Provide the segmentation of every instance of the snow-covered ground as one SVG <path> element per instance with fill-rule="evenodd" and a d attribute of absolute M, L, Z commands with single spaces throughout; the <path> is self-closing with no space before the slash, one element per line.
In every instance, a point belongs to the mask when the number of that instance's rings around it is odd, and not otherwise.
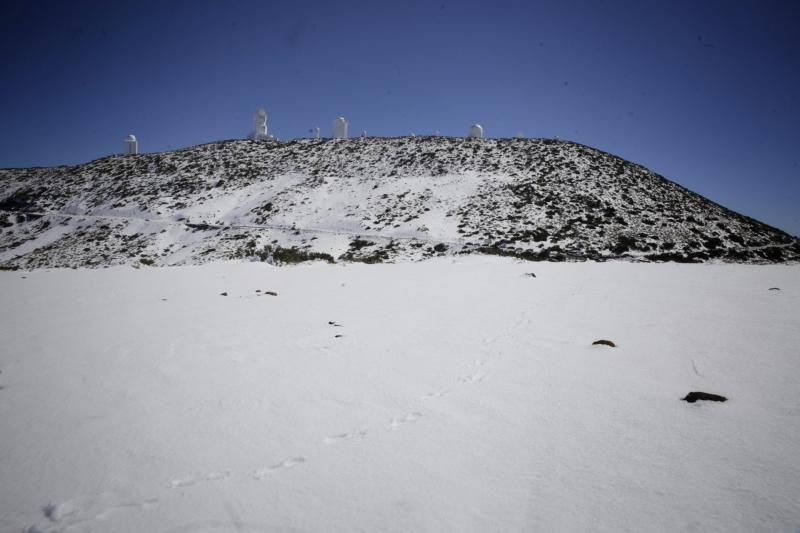
<path fill-rule="evenodd" d="M 798 531 L 800 517 L 800 267 L 607 263 L 527 263 L 472 255 L 405 264 L 271 266 L 261 263 L 217 263 L 194 267 L 0 272 L 0 531 L 74 532 L 349 531 Z M 726 395 L 729 402 L 689 404 L 678 399 L 695 390 Z M 612 339 L 618 347 L 591 346 L 598 339 Z"/>

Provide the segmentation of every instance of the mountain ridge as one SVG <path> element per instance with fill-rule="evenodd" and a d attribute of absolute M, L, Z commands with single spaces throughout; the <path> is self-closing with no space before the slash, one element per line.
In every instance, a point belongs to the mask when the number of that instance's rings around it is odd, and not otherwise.
<path fill-rule="evenodd" d="M 311 258 L 370 262 L 415 260 L 452 253 L 489 253 L 535 260 L 717 261 L 762 263 L 800 260 L 799 241 L 787 233 L 735 212 L 637 164 L 576 142 L 548 139 L 467 139 L 451 137 L 373 137 L 364 139 L 267 141 L 239 140 L 218 141 L 168 152 L 108 156 L 75 166 L 0 169 L 0 267 L 9 268 L 104 266 L 119 264 L 177 265 L 240 258 L 290 262 Z"/>

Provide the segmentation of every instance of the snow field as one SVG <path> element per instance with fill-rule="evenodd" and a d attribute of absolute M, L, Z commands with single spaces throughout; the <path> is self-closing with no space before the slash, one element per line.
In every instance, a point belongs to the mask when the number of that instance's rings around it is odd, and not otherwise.
<path fill-rule="evenodd" d="M 611 263 L 523 263 L 486 256 L 386 265 L 306 265 L 282 269 L 259 263 L 218 263 L 195 267 L 0 272 L 0 372 L 0 531 L 605 531 L 796 531 L 800 524 L 800 354 L 800 285 L 797 266 L 696 265 Z M 729 402 L 688 404 L 678 400 L 691 390 L 724 394 Z M 590 346 L 597 339 L 612 339 L 618 347 Z"/>

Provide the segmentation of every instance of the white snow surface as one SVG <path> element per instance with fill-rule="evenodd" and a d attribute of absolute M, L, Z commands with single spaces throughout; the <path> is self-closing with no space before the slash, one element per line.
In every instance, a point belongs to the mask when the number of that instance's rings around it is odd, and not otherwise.
<path fill-rule="evenodd" d="M 798 531 L 800 524 L 800 267 L 711 264 L 527 263 L 492 257 L 470 256 L 399 264 L 305 265 L 280 269 L 263 263 L 213 263 L 201 266 L 0 272 L 0 502 L 0 531 L 18 532 L 509 531 Z M 726 403 L 679 401 L 690 390 L 727 395 Z M 591 346 L 598 339 L 612 339 L 618 347 Z"/>

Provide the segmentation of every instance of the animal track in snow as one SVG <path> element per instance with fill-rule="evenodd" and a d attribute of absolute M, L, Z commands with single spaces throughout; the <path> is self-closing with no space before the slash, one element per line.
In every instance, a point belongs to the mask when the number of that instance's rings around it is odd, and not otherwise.
<path fill-rule="evenodd" d="M 436 391 L 428 393 L 419 398 L 421 399 L 419 400 L 423 401 L 434 398 L 439 398 L 449 393 L 449 391 L 447 390 L 442 390 L 440 391 Z"/>
<path fill-rule="evenodd" d="M 258 480 L 263 479 L 272 473 L 283 469 L 290 468 L 305 462 L 305 458 L 301 456 L 288 458 L 273 466 L 257 470 L 253 473 L 253 477 Z"/>
<path fill-rule="evenodd" d="M 82 497 L 56 504 L 50 503 L 41 508 L 41 512 L 50 523 L 57 524 L 60 530 L 65 530 L 95 520 L 104 521 L 117 512 L 128 510 L 146 510 L 160 502 L 159 498 L 152 498 L 141 501 L 123 501 L 123 503 L 117 503 L 118 497 L 110 492 L 105 492 L 98 496 Z M 28 531 L 41 531 L 35 527 L 31 527 Z"/>
<path fill-rule="evenodd" d="M 62 521 L 69 517 L 74 516 L 77 512 L 76 507 L 69 502 L 58 504 L 49 503 L 42 508 L 42 512 L 47 519 L 54 523 L 57 523 Z"/>
<path fill-rule="evenodd" d="M 345 433 L 326 437 L 321 441 L 326 444 L 333 444 L 340 441 L 345 440 L 361 439 L 366 437 L 367 432 L 362 430 L 357 432 Z"/>
<path fill-rule="evenodd" d="M 116 505 L 108 508 L 96 515 L 95 518 L 99 520 L 104 520 L 114 513 L 120 511 L 128 509 L 147 509 L 157 504 L 160 500 L 156 498 L 152 498 L 139 502 L 133 502 Z"/>
<path fill-rule="evenodd" d="M 408 414 L 404 417 L 400 419 L 394 418 L 391 421 L 389 425 L 389 429 L 393 431 L 403 424 L 416 421 L 422 416 L 422 413 L 417 412 L 413 412 Z"/>
<path fill-rule="evenodd" d="M 228 478 L 230 474 L 228 471 L 221 471 L 217 472 L 212 472 L 204 475 L 181 478 L 171 480 L 169 484 L 170 488 L 180 488 L 194 485 L 200 483 L 216 481 Z"/>
<path fill-rule="evenodd" d="M 478 383 L 482 381 L 488 374 L 484 372 L 479 372 L 463 377 L 458 380 L 464 383 Z"/>

